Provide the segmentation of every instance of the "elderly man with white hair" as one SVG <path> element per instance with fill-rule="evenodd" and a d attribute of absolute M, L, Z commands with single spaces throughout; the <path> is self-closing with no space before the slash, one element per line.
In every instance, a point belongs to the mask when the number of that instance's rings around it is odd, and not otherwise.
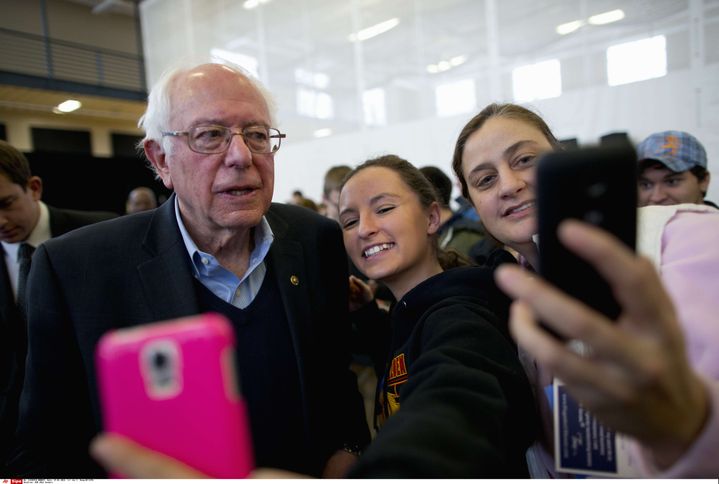
<path fill-rule="evenodd" d="M 353 452 L 369 441 L 361 399 L 349 369 L 348 278 L 340 228 L 334 222 L 302 208 L 272 203 L 275 155 L 284 136 L 275 126 L 268 93 L 254 80 L 238 70 L 214 63 L 168 71 L 151 91 L 147 110 L 139 125 L 145 129 L 144 151 L 158 177 L 174 194 L 159 208 L 94 226 L 45 243 L 35 253 L 28 291 L 34 304 L 28 311 L 29 354 L 18 429 L 21 448 L 11 466 L 12 474 L 30 477 L 100 477 L 105 474 L 87 453 L 91 438 L 101 431 L 94 351 L 99 338 L 109 330 L 212 311 L 222 313 L 232 321 L 237 343 L 235 355 L 240 387 L 249 412 L 256 464 L 322 476 L 339 476 L 354 460 Z"/>

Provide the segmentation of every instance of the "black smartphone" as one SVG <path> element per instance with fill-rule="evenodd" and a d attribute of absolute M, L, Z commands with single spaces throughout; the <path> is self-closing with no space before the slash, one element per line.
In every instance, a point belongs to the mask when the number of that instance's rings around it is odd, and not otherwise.
<path fill-rule="evenodd" d="M 539 246 L 539 271 L 543 278 L 570 295 L 601 312 L 614 321 L 621 312 L 608 284 L 591 265 L 565 247 L 558 239 L 557 230 L 560 223 L 567 219 L 576 219 L 593 224 L 613 234 L 634 251 L 636 238 L 637 198 L 637 167 L 636 154 L 632 146 L 627 143 L 607 146 L 552 152 L 545 155 L 538 161 L 537 176 L 537 198 Z"/>

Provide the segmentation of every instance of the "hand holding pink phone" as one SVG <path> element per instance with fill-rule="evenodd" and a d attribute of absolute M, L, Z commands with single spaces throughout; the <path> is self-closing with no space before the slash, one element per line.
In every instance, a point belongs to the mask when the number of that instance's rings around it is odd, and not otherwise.
<path fill-rule="evenodd" d="M 234 369 L 234 333 L 225 316 L 209 313 L 202 315 L 112 331 L 102 337 L 97 348 L 96 359 L 105 431 L 123 435 L 146 447 L 170 456 L 214 478 L 239 478 L 247 476 L 253 467 L 250 431 L 245 407 L 237 388 L 237 378 Z"/>

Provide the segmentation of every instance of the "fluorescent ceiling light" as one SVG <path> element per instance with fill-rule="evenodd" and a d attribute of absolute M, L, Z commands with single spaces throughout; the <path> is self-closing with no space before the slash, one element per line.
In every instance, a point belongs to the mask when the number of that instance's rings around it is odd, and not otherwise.
<path fill-rule="evenodd" d="M 449 61 L 449 63 L 454 67 L 458 66 L 466 62 L 467 58 L 465 55 L 461 55 L 453 57 Z"/>
<path fill-rule="evenodd" d="M 321 129 L 315 130 L 313 134 L 315 138 L 321 138 L 329 136 L 332 134 L 332 130 L 329 128 L 323 128 Z"/>
<path fill-rule="evenodd" d="M 371 38 L 386 32 L 397 26 L 400 22 L 398 18 L 393 18 L 364 29 L 352 34 L 348 37 L 351 42 L 367 40 Z"/>
<path fill-rule="evenodd" d="M 624 12 L 620 9 L 616 9 L 589 17 L 588 23 L 594 25 L 602 25 L 618 21 L 624 18 L 625 16 Z M 566 35 L 574 32 L 586 24 L 584 20 L 576 20 L 570 22 L 564 23 L 557 26 L 555 30 L 559 35 Z"/>
<path fill-rule="evenodd" d="M 589 17 L 588 22 L 593 25 L 602 25 L 618 21 L 625 17 L 624 11 L 620 9 L 614 10 L 599 14 Z"/>
<path fill-rule="evenodd" d="M 447 71 L 462 64 L 466 62 L 468 56 L 464 55 L 455 56 L 448 60 L 442 60 L 435 64 L 431 64 L 427 65 L 426 69 L 428 73 L 434 74 Z"/>
<path fill-rule="evenodd" d="M 557 34 L 562 35 L 566 35 L 573 32 L 577 30 L 584 25 L 584 21 L 580 20 L 574 20 L 576 21 L 569 22 L 562 24 L 558 25 L 555 30 L 556 30 Z"/>
<path fill-rule="evenodd" d="M 243 4 L 243 8 L 250 10 L 255 8 L 262 4 L 268 3 L 270 1 L 268 0 L 246 0 Z"/>
<path fill-rule="evenodd" d="M 61 103 L 56 106 L 57 111 L 64 113 L 68 113 L 79 109 L 82 105 L 81 101 L 70 99 Z"/>

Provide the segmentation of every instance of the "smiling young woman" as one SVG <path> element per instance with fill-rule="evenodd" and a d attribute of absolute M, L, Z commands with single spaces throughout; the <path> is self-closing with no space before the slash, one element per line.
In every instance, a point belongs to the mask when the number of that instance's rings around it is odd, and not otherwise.
<path fill-rule="evenodd" d="M 515 298 L 510 325 L 527 361 L 527 370 L 535 387 L 543 419 L 543 436 L 528 454 L 532 461 L 532 477 L 546 478 L 554 475 L 551 408 L 542 391 L 554 375 L 566 384 L 569 392 L 600 420 L 613 429 L 635 438 L 631 457 L 643 477 L 704 477 L 717 475 L 718 462 L 713 458 L 719 437 L 719 361 L 712 352 L 719 342 L 715 315 L 719 310 L 716 297 L 719 260 L 714 242 L 719 236 L 719 212 L 705 205 L 643 206 L 638 213 L 637 249 L 649 258 L 636 256 L 600 230 L 569 224 L 559 228 L 562 243 L 600 270 L 621 302 L 622 311 L 616 324 L 546 284 L 535 274 L 522 274 L 514 264 L 498 269 L 497 276 L 503 290 Z M 471 119 L 460 132 L 454 151 L 453 168 L 461 184 L 464 196 L 471 200 L 488 232 L 504 245 L 525 266 L 535 267 L 539 249 L 532 238 L 537 231 L 534 184 L 538 155 L 561 146 L 541 116 L 517 104 L 490 104 Z M 594 350 L 591 358 L 583 358 L 542 329 L 537 323 L 539 319 L 569 339 L 579 339 Z M 501 249 L 489 258 L 494 262 L 515 260 Z"/>
<path fill-rule="evenodd" d="M 446 253 L 437 247 L 436 233 L 439 227 L 439 207 L 435 190 L 418 169 L 399 157 L 390 155 L 367 161 L 348 174 L 340 193 L 340 220 L 346 249 L 355 266 L 368 277 L 385 284 L 397 299 L 385 321 L 381 322 L 364 315 L 361 319 L 373 332 L 380 383 L 376 400 L 376 422 L 383 424 L 375 440 L 360 458 L 349 477 L 527 477 L 524 453 L 535 434 L 536 419 L 532 394 L 506 327 L 507 300 L 494 285 L 491 272 L 483 268 L 466 266 L 456 253 Z"/>

